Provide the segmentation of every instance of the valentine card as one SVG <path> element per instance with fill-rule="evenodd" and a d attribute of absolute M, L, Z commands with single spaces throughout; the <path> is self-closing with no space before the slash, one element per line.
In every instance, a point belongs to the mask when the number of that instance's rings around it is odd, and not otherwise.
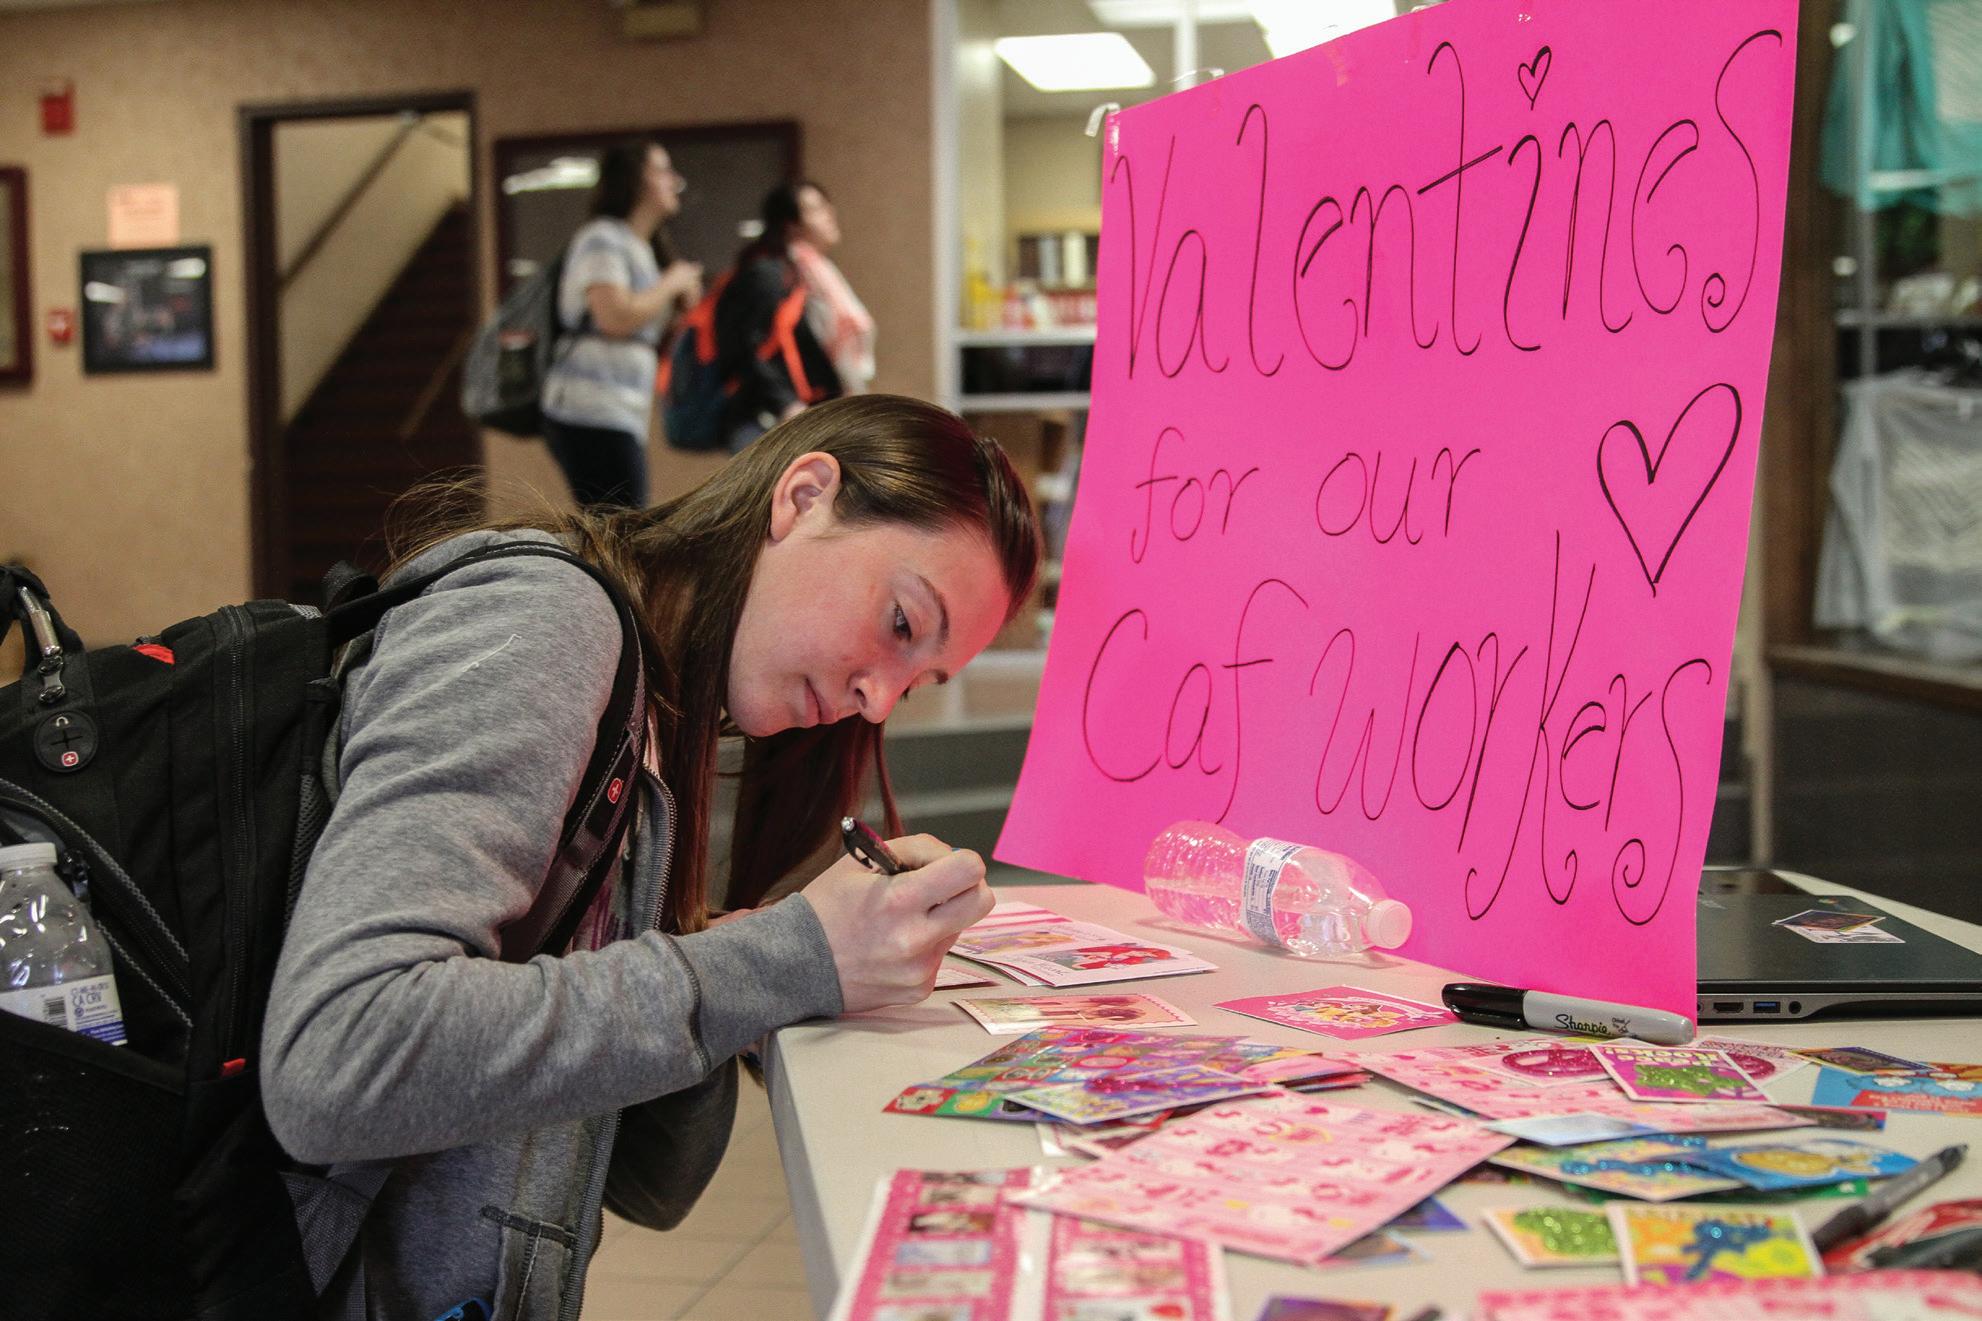
<path fill-rule="evenodd" d="M 1798 1218 L 1786 1210 L 1721 1206 L 1646 1205 L 1619 1201 L 1606 1207 L 1629 1284 L 1690 1285 L 1727 1281 L 1821 1276 L 1823 1267 Z"/>
<path fill-rule="evenodd" d="M 1146 1027 L 1194 1025 L 1196 1021 L 1172 1004 L 1152 996 L 1136 994 L 1100 994 L 1094 995 L 962 998 L 952 1003 L 976 1020 L 992 1035 L 1015 1035 L 1046 1026 L 1107 1027 Z"/>
<path fill-rule="evenodd" d="M 1023 1273 L 1020 1227 L 1026 1213 L 1006 1200 L 1009 1194 L 1028 1185 L 1032 1172 L 1020 1169 L 959 1172 L 904 1170 L 882 1177 L 857 1252 L 858 1264 L 836 1302 L 829 1321 L 880 1321 L 884 1318 L 941 1317 L 948 1321 L 1006 1321 L 1012 1314 L 1015 1289 Z"/>
<path fill-rule="evenodd" d="M 1709 1174 L 1678 1158 L 1672 1143 L 1646 1139 L 1624 1140 L 1550 1149 L 1515 1147 L 1489 1158 L 1496 1166 L 1647 1201 L 1660 1202 L 1743 1187 L 1739 1181 L 1725 1176 Z"/>
<path fill-rule="evenodd" d="M 1485 1211 L 1482 1217 L 1507 1249 L 1523 1266 L 1532 1268 L 1613 1264 L 1620 1259 L 1608 1216 L 1601 1210 L 1545 1206 L 1541 1207 L 1498 1208 Z"/>
<path fill-rule="evenodd" d="M 1426 1199 L 1389 1222 L 1386 1229 L 1413 1232 L 1432 1232 L 1465 1231 L 1466 1223 L 1435 1197 Z"/>
<path fill-rule="evenodd" d="M 1043 1292 L 1038 1309 L 1015 1309 L 1015 1317 L 1036 1316 L 1058 1321 L 1230 1321 L 1222 1254 L 1201 1244 L 1166 1236 L 1133 1232 L 1071 1218 L 1028 1212 L 1029 1229 L 1037 1226 L 1047 1239 Z"/>
<path fill-rule="evenodd" d="M 1262 1020 L 1343 1039 L 1367 1038 L 1420 1027 L 1438 1026 L 1457 1022 L 1456 1016 L 1440 1006 L 1349 986 L 1333 986 L 1289 995 L 1260 996 L 1220 1002 L 1217 1007 Z"/>
<path fill-rule="evenodd" d="M 1548 1087 L 1577 1083 L 1587 1084 L 1604 1082 L 1608 1075 L 1587 1044 L 1570 1043 L 1558 1038 L 1536 1038 L 1500 1044 L 1504 1047 L 1498 1055 L 1481 1055 L 1469 1061 L 1469 1065 L 1531 1085 Z"/>
<path fill-rule="evenodd" d="M 1881 919 L 1877 915 L 1854 913 L 1830 909 L 1810 909 L 1778 920 L 1773 925 L 1784 926 L 1791 925 L 1814 929 L 1837 930 L 1850 930 Z"/>
<path fill-rule="evenodd" d="M 1627 1096 L 1635 1100 L 1653 1102 L 1766 1102 L 1769 1098 L 1722 1052 L 1680 1047 L 1594 1045 L 1589 1048 Z"/>
<path fill-rule="evenodd" d="M 1878 1179 L 1900 1174 L 1918 1162 L 1898 1152 L 1840 1138 L 1810 1138 L 1798 1141 L 1746 1142 L 1739 1145 L 1708 1145 L 1685 1152 L 1683 1159 L 1697 1168 L 1737 1180 L 1757 1190 L 1772 1191 L 1812 1187 L 1858 1179 Z"/>
<path fill-rule="evenodd" d="M 1893 943 L 1904 944 L 1905 940 L 1896 934 L 1874 925 L 1839 931 L 1791 925 L 1783 928 L 1813 943 L 1824 944 Z"/>
<path fill-rule="evenodd" d="M 1982 1277 L 1952 1271 L 1889 1270 L 1857 1275 L 1822 1278 L 1739 1279 L 1675 1290 L 1610 1286 L 1483 1292 L 1474 1321 L 1679 1321 L 1918 1321 L 1929 1318 L 1982 1316 Z"/>
<path fill-rule="evenodd" d="M 1600 1114 L 1579 1113 L 1559 1116 L 1539 1116 L 1521 1119 L 1492 1121 L 1487 1127 L 1524 1141 L 1551 1147 L 1577 1145 L 1650 1135 L 1650 1131 L 1633 1122 Z"/>
<path fill-rule="evenodd" d="M 1922 1066 L 1933 1071 L 1923 1075 L 1903 1076 L 1854 1073 L 1830 1068 L 1821 1069 L 1812 1097 L 1813 1104 L 1892 1111 L 1916 1111 L 1982 1117 L 1982 1084 L 1963 1077 L 1955 1070 L 1973 1070 L 1975 1066 L 1929 1065 Z"/>
<path fill-rule="evenodd" d="M 1821 1065 L 1858 1074 L 1907 1076 L 1929 1074 L 1933 1067 L 1920 1061 L 1911 1060 L 1863 1047 L 1852 1046 L 1801 1050 L 1794 1052 Z"/>
<path fill-rule="evenodd" d="M 1385 1321 L 1393 1314 L 1390 1305 L 1375 1302 L 1328 1300 L 1276 1295 L 1268 1299 L 1254 1321 Z"/>
<path fill-rule="evenodd" d="M 948 963 L 940 966 L 932 988 L 936 990 L 997 985 L 996 980 L 972 970 Z"/>
<path fill-rule="evenodd" d="M 1767 1083 L 1809 1065 L 1811 1061 L 1789 1047 L 1722 1037 L 1702 1036 L 1689 1043 L 1693 1049 L 1715 1050 L 1725 1054 L 1750 1080 L 1759 1085 Z"/>

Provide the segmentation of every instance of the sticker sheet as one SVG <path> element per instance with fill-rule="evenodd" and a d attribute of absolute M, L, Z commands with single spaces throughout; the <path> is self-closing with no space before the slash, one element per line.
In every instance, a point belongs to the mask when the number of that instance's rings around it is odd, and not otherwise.
<path fill-rule="evenodd" d="M 1706 1321 L 1913 1321 L 1922 1318 L 1982 1316 L 1982 1277 L 1948 1271 L 1882 1271 L 1850 1276 L 1726 1281 L 1681 1289 L 1611 1286 L 1542 1290 L 1488 1291 L 1480 1295 L 1475 1321 Z"/>
<path fill-rule="evenodd" d="M 1855 913 L 1825 908 L 1814 908 L 1777 920 L 1772 925 L 1783 926 L 1797 926 L 1814 930 L 1845 931 L 1855 929 L 1880 920 L 1878 915 Z"/>
<path fill-rule="evenodd" d="M 1822 1264 L 1798 1218 L 1788 1210 L 1723 1206 L 1651 1205 L 1619 1201 L 1606 1207 L 1629 1283 L 1674 1286 L 1713 1282 L 1821 1276 Z"/>
<path fill-rule="evenodd" d="M 1738 1069 L 1757 1085 L 1767 1084 L 1808 1065 L 1812 1062 L 1788 1046 L 1703 1035 L 1689 1044 L 1696 1049 L 1718 1051 L 1728 1056 Z"/>
<path fill-rule="evenodd" d="M 1470 1060 L 1471 1066 L 1530 1085 L 1548 1087 L 1572 1084 L 1602 1084 L 1610 1076 L 1592 1052 L 1589 1044 L 1566 1041 L 1558 1037 L 1541 1037 L 1496 1044 L 1496 1054 L 1482 1054 Z"/>
<path fill-rule="evenodd" d="M 1856 1073 L 1830 1068 L 1821 1069 L 1811 1100 L 1816 1105 L 1892 1111 L 1916 1111 L 1975 1117 L 1982 1116 L 1982 1081 L 1975 1076 L 1982 1065 L 1929 1064 L 1930 1073 L 1913 1076 L 1887 1076 Z"/>
<path fill-rule="evenodd" d="M 1017 1169 L 961 1172 L 901 1170 L 881 1180 L 865 1231 L 858 1266 L 842 1289 L 829 1321 L 1009 1321 L 1022 1268 L 1020 1230 L 1026 1214 L 1008 1196 L 1030 1184 L 1032 1171 Z"/>
<path fill-rule="evenodd" d="M 1066 996 L 960 998 L 952 1002 L 993 1035 L 1013 1035 L 1048 1026 L 1140 1028 L 1195 1025 L 1195 1020 L 1176 1006 L 1156 997 L 1138 994 L 1101 994 Z"/>
<path fill-rule="evenodd" d="M 1441 1026 L 1459 1021 L 1454 1014 L 1440 1006 L 1346 985 L 1336 985 L 1294 994 L 1251 997 L 1219 1002 L 1217 1007 L 1262 1020 L 1342 1039 L 1367 1038 L 1420 1027 Z"/>
<path fill-rule="evenodd" d="M 1033 1211 L 1028 1219 L 1044 1223 L 1047 1250 L 1043 1304 L 1035 1315 L 1050 1321 L 1230 1321 L 1221 1253 L 1203 1244 L 1166 1236 L 1132 1232 L 1090 1222 Z"/>
<path fill-rule="evenodd" d="M 1620 1258 L 1608 1216 L 1601 1210 L 1550 1206 L 1488 1209 L 1481 1217 L 1511 1254 L 1525 1267 L 1534 1268 L 1615 1264 Z"/>
<path fill-rule="evenodd" d="M 1209 1242 L 1231 1249 L 1301 1263 L 1317 1263 L 1407 1210 L 1512 1140 L 1470 1122 L 1438 1116 L 1376 1111 L 1306 1096 L 1272 1095 L 1211 1106 L 1091 1165 L 1051 1171 L 1023 1199 L 1029 1206 Z"/>
<path fill-rule="evenodd" d="M 1809 1138 L 1801 1140 L 1724 1145 L 1716 1144 L 1688 1150 L 1682 1158 L 1699 1169 L 1735 1179 L 1754 1189 L 1769 1192 L 1815 1187 L 1858 1179 L 1881 1179 L 1902 1173 L 1917 1163 L 1915 1159 L 1894 1151 L 1840 1138 Z"/>
<path fill-rule="evenodd" d="M 1681 1159 L 1672 1143 L 1644 1138 L 1547 1149 L 1519 1146 L 1490 1158 L 1496 1166 L 1647 1201 L 1659 1202 L 1744 1187 L 1740 1181 L 1725 1175 L 1710 1174 Z"/>
<path fill-rule="evenodd" d="M 1708 1105 L 1635 1102 L 1625 1097 L 1614 1082 L 1539 1088 L 1475 1067 L 1479 1056 L 1496 1054 L 1498 1047 L 1489 1044 L 1358 1055 L 1355 1062 L 1370 1071 L 1491 1120 L 1513 1120 L 1548 1115 L 1598 1114 L 1635 1123 L 1644 1134 L 1780 1129 L 1808 1126 L 1812 1123 L 1767 1105 L 1732 1102 Z"/>
<path fill-rule="evenodd" d="M 1767 1102 L 1767 1096 L 1722 1052 L 1679 1047 L 1594 1045 L 1589 1049 L 1629 1098 L 1640 1101 L 1693 1103 L 1706 1102 Z"/>
<path fill-rule="evenodd" d="M 1009 1099 L 1058 1119 L 1081 1125 L 1105 1123 L 1162 1110 L 1170 1110 L 1273 1089 L 1271 1084 L 1251 1083 L 1232 1075 L 1193 1064 L 1154 1072 L 1106 1076 L 1077 1083 L 1029 1088 L 1011 1093 Z"/>

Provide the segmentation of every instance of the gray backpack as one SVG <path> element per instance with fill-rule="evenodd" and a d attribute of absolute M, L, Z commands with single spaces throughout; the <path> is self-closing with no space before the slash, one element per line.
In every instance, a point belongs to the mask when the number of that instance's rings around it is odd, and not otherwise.
<path fill-rule="evenodd" d="M 555 305 L 564 267 L 563 254 L 514 288 L 476 335 L 464 361 L 461 396 L 462 411 L 477 424 L 525 439 L 542 433 L 541 395 L 563 332 Z"/>

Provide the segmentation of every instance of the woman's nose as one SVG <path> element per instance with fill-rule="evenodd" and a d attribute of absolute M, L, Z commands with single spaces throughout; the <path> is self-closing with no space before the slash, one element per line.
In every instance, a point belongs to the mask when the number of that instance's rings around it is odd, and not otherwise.
<path fill-rule="evenodd" d="M 906 690 L 909 682 L 905 679 L 897 679 L 879 672 L 869 671 L 858 678 L 853 685 L 861 717 L 876 725 L 885 721 Z"/>

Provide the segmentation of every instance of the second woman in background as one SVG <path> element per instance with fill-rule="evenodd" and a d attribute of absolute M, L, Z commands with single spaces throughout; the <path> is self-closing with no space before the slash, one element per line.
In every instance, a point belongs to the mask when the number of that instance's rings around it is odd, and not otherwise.
<path fill-rule="evenodd" d="M 782 183 L 767 194 L 761 207 L 762 234 L 739 255 L 735 274 L 716 307 L 717 342 L 725 379 L 738 383 L 723 416 L 729 452 L 738 453 L 765 431 L 814 402 L 864 391 L 874 374 L 874 321 L 826 252 L 841 240 L 836 210 L 823 189 L 807 180 Z"/>
<path fill-rule="evenodd" d="M 661 144 L 644 140 L 618 144 L 603 153 L 590 219 L 571 239 L 557 295 L 558 322 L 568 335 L 545 379 L 542 403 L 545 439 L 579 505 L 645 506 L 648 494 L 646 448 L 658 361 L 657 346 L 673 314 L 701 298 L 702 272 L 699 264 L 671 259 L 661 225 L 679 211 L 684 181 Z"/>

